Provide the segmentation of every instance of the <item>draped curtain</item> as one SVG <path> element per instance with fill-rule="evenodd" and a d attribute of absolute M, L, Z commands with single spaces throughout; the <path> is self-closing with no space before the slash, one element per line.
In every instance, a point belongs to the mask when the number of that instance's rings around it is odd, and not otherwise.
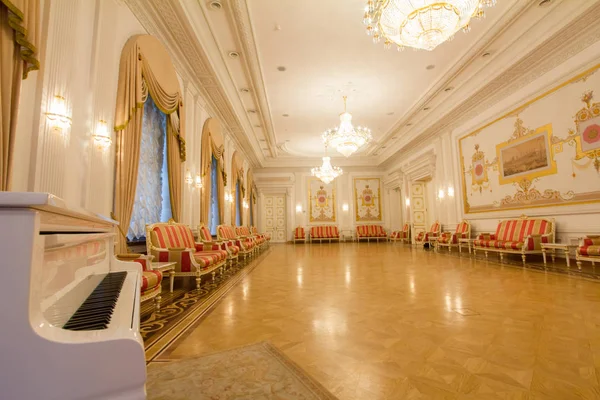
<path fill-rule="evenodd" d="M 224 166 L 224 152 L 223 137 L 221 133 L 221 129 L 218 121 L 210 117 L 205 123 L 203 129 L 201 143 L 201 172 L 204 182 L 204 188 L 201 201 L 200 220 L 201 224 L 210 225 L 209 214 L 211 201 L 212 183 L 211 170 L 212 158 L 217 159 L 218 166 L 217 179 L 217 189 L 219 216 L 219 220 L 223 223 L 224 219 L 224 180 L 223 176 Z"/>
<path fill-rule="evenodd" d="M 247 172 L 247 184 L 246 189 L 249 208 L 248 215 L 248 224 L 252 226 L 256 225 L 255 224 L 254 217 L 253 191 L 253 184 L 254 186 L 253 177 L 253 172 L 249 169 Z"/>
<path fill-rule="evenodd" d="M 235 225 L 236 218 L 237 214 L 236 207 L 238 200 L 242 201 L 241 200 L 243 197 L 241 193 L 237 193 L 237 189 L 238 185 L 236 184 L 240 179 L 240 190 L 243 185 L 243 164 L 238 152 L 236 151 L 233 155 L 232 159 L 231 178 L 232 195 L 231 210 L 231 221 L 232 225 Z M 240 212 L 242 212 L 243 208 L 240 206 Z M 242 221 L 242 218 L 239 219 Z"/>
<path fill-rule="evenodd" d="M 0 0 L 0 191 L 10 191 L 11 183 L 12 167 L 21 85 L 21 80 L 26 79 L 29 71 L 40 69 L 37 47 L 39 40 L 39 0 Z"/>
<path fill-rule="evenodd" d="M 127 251 L 125 232 L 131 220 L 137 182 L 142 125 L 143 107 L 149 92 L 159 110 L 167 115 L 167 160 L 171 206 L 173 219 L 179 221 L 181 210 L 182 183 L 181 178 L 181 165 L 185 160 L 184 120 L 182 95 L 176 73 L 169 56 L 162 44 L 155 38 L 149 35 L 137 35 L 130 38 L 124 47 L 121 56 L 115 116 L 115 130 L 117 134 L 116 147 L 115 196 L 113 218 L 119 222 L 121 234 L 117 243 L 117 253 L 123 253 Z"/>

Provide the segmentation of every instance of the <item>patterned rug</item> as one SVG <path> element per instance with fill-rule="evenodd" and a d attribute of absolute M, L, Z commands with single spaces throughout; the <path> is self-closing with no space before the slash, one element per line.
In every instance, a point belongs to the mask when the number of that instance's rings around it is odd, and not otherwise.
<path fill-rule="evenodd" d="M 238 399 L 254 399 L 319 400 L 323 399 L 336 400 L 334 396 L 287 357 L 267 341 L 191 359 L 171 362 L 154 362 L 149 364 L 147 371 L 148 377 L 146 386 L 148 399 L 190 400 L 203 399 L 217 400 Z"/>

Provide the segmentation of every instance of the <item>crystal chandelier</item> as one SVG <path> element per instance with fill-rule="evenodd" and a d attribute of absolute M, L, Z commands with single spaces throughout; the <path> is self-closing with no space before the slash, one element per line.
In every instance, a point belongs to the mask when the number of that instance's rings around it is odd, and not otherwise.
<path fill-rule="evenodd" d="M 352 115 L 346 111 L 346 106 L 347 96 L 343 96 L 344 102 L 344 112 L 340 116 L 340 124 L 338 127 L 325 131 L 322 136 L 325 144 L 330 145 L 336 148 L 336 150 L 345 156 L 348 157 L 365 144 L 371 141 L 372 138 L 370 129 L 359 126 L 354 128 L 351 121 L 352 119 Z"/>
<path fill-rule="evenodd" d="M 313 168 L 311 170 L 311 174 L 319 179 L 326 184 L 330 183 L 337 177 L 343 174 L 342 168 L 337 167 L 333 167 L 331 164 L 330 158 L 326 155 L 322 159 L 322 166 Z M 327 145 L 325 148 L 325 155 L 327 152 Z"/>
<path fill-rule="evenodd" d="M 497 0 L 368 0 L 363 21 L 367 28 L 367 34 L 373 36 L 374 44 L 384 39 L 384 48 L 389 49 L 394 42 L 400 52 L 405 47 L 411 47 L 430 51 L 445 41 L 451 40 L 456 32 L 461 29 L 465 32 L 470 32 L 470 18 L 485 18 L 484 7 L 493 7 Z"/>

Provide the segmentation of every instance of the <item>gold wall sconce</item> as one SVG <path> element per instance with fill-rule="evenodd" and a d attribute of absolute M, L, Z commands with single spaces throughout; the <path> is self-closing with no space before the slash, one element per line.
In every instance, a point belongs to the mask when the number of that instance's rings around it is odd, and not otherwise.
<path fill-rule="evenodd" d="M 64 97 L 57 95 L 55 95 L 50 105 L 49 110 L 46 114 L 48 120 L 51 127 L 60 129 L 65 128 L 72 125 L 72 119 L 67 113 L 66 101 Z"/>
<path fill-rule="evenodd" d="M 95 134 L 92 135 L 94 142 L 99 149 L 104 150 L 108 149 L 112 143 L 112 140 L 108 131 L 108 126 L 106 121 L 100 120 L 96 127 Z"/>

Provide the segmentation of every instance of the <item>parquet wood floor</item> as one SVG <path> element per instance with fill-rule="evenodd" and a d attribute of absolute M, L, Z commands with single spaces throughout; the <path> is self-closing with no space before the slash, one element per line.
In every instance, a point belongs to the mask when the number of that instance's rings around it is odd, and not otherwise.
<path fill-rule="evenodd" d="M 224 297 L 215 309 L 161 355 L 162 360 L 186 358 L 265 340 L 269 340 L 342 400 L 349 399 L 600 399 L 600 283 L 578 278 L 527 270 L 391 244 L 342 243 L 315 245 L 273 245 L 270 253 L 258 266 Z"/>

